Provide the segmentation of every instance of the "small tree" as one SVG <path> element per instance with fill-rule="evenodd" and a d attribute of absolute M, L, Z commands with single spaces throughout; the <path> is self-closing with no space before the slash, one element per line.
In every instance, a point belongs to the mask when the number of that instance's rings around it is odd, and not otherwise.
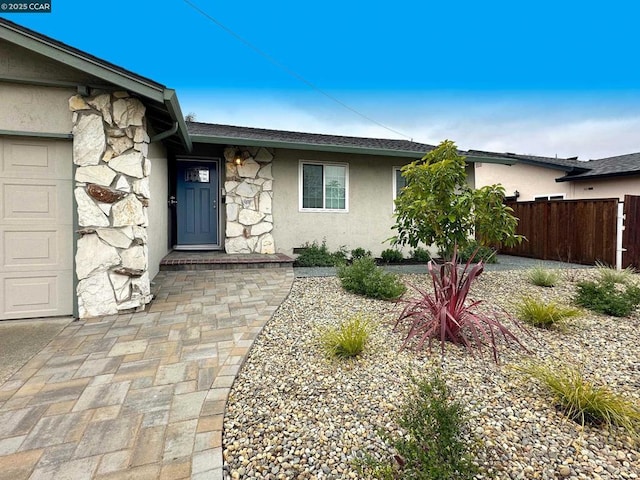
<path fill-rule="evenodd" d="M 499 247 L 503 245 L 512 246 L 524 238 L 515 234 L 518 219 L 512 215 L 513 209 L 503 204 L 504 188 L 499 185 L 486 186 L 479 189 L 472 189 L 466 181 L 465 158 L 459 154 L 453 141 L 445 140 L 436 148 L 428 153 L 421 159 L 403 167 L 402 172 L 407 184 L 396 198 L 396 222 L 393 228 L 398 232 L 391 240 L 394 245 L 409 245 L 415 248 L 421 242 L 428 245 L 434 244 L 449 258 L 456 244 L 461 248 L 467 245 L 474 236 L 481 245 Z"/>

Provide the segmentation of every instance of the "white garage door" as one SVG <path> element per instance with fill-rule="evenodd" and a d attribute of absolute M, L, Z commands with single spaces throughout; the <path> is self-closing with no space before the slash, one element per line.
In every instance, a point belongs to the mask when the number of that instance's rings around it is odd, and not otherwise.
<path fill-rule="evenodd" d="M 27 137 L 16 137 L 0 136 L 0 271 L 0 319 L 10 319 L 67 315 L 73 314 L 73 263 L 72 142 L 67 140 L 38 139 Z"/>

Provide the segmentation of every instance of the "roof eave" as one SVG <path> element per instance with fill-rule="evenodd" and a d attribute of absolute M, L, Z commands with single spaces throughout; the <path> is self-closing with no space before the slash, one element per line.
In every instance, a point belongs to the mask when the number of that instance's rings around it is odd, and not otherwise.
<path fill-rule="evenodd" d="M 53 60 L 57 61 L 101 79 L 122 89 L 166 106 L 169 115 L 179 126 L 178 135 L 181 142 L 188 151 L 192 151 L 192 143 L 177 98 L 175 91 L 152 81 L 133 75 L 115 68 L 92 57 L 85 55 L 78 51 L 70 50 L 47 39 L 11 23 L 3 23 L 0 29 L 0 38 Z"/>
<path fill-rule="evenodd" d="M 593 180 L 611 178 L 621 177 L 636 176 L 640 175 L 640 171 L 630 171 L 628 172 L 618 172 L 599 174 L 595 174 L 584 176 L 569 176 L 561 177 L 554 180 L 557 182 L 577 181 L 586 180 Z"/>
<path fill-rule="evenodd" d="M 170 115 L 178 124 L 178 129 L 177 134 L 185 148 L 190 153 L 193 149 L 193 143 L 185 122 L 175 90 L 171 89 L 164 89 L 164 103 Z"/>
<path fill-rule="evenodd" d="M 320 144 L 261 139 L 255 139 L 227 136 L 220 136 L 200 134 L 191 134 L 191 138 L 194 143 L 213 144 L 221 144 L 239 146 L 248 146 L 278 148 L 297 150 L 322 151 L 327 152 L 387 156 L 418 159 L 423 157 L 424 152 L 420 152 L 403 150 L 395 150 L 379 148 L 371 148 L 352 146 L 329 144 Z"/>
<path fill-rule="evenodd" d="M 479 155 L 473 154 L 465 154 L 464 152 L 460 155 L 464 156 L 467 163 L 479 163 L 498 164 L 511 166 L 518 162 L 513 159 L 504 157 L 486 156 Z"/>
<path fill-rule="evenodd" d="M 65 64 L 111 83 L 115 84 L 129 91 L 159 102 L 163 102 L 163 86 L 150 82 L 146 82 L 141 79 L 117 70 L 86 56 L 74 51 L 70 51 L 43 38 L 9 24 L 4 24 L 0 32 L 0 38 L 47 57 Z"/>

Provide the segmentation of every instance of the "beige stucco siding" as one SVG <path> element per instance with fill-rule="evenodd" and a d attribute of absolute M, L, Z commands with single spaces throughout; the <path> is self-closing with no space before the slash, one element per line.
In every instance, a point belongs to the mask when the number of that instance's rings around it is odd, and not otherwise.
<path fill-rule="evenodd" d="M 606 179 L 596 179 L 579 181 L 567 182 L 567 186 L 570 190 L 571 198 L 576 199 L 607 198 L 618 198 L 623 201 L 625 195 L 640 195 L 640 176 L 632 176 L 628 177 L 621 177 Z"/>
<path fill-rule="evenodd" d="M 101 82 L 93 76 L 57 61 L 48 58 L 4 40 L 0 40 L 0 76 L 7 78 L 19 78 L 23 80 L 32 80 L 37 81 L 41 80 L 61 82 L 96 83 Z"/>
<path fill-rule="evenodd" d="M 167 205 L 168 195 L 168 164 L 166 150 L 161 143 L 156 142 L 149 145 L 149 151 L 148 158 L 151 162 L 150 191 L 151 196 L 147 213 L 149 222 L 148 233 L 149 276 L 152 280 L 158 272 L 161 259 L 170 251 L 168 237 L 168 223 L 169 213 Z"/>
<path fill-rule="evenodd" d="M 486 163 L 482 164 L 475 164 L 475 177 L 476 187 L 499 183 L 504 186 L 507 195 L 512 195 L 516 189 L 520 194 L 518 201 L 533 201 L 535 196 L 564 194 L 566 199 L 618 198 L 623 199 L 625 194 L 640 195 L 640 176 L 621 177 L 606 179 L 596 179 L 567 182 L 556 182 L 555 179 L 566 175 L 563 171 L 530 165 L 516 164 L 511 166 Z"/>
<path fill-rule="evenodd" d="M 22 82 L 34 81 L 34 85 L 23 83 L 12 83 L 0 82 L 0 130 L 52 133 L 71 133 L 71 114 L 68 107 L 68 99 L 77 92 L 73 85 L 61 87 L 47 86 L 37 86 L 38 82 L 52 83 L 68 82 L 80 84 L 95 83 L 95 79 L 84 73 L 0 39 L 0 78 L 18 80 Z"/>
<path fill-rule="evenodd" d="M 53 88 L 0 82 L 0 130 L 34 132 L 65 134 L 70 134 L 72 129 L 71 114 L 68 105 L 68 100 L 76 91 L 69 88 Z"/>
<path fill-rule="evenodd" d="M 533 201 L 535 196 L 564 194 L 567 199 L 571 199 L 569 186 L 565 183 L 558 183 L 554 179 L 564 176 L 564 171 L 523 164 L 506 165 L 483 163 L 475 163 L 475 184 L 476 188 L 499 183 L 504 187 L 507 196 L 512 196 L 517 189 L 520 195 L 518 201 Z"/>
<path fill-rule="evenodd" d="M 273 164 L 274 187 L 273 208 L 274 229 L 273 234 L 277 251 L 290 254 L 293 248 L 303 246 L 306 242 L 321 241 L 326 238 L 327 245 L 332 251 L 344 245 L 348 250 L 359 247 L 371 250 L 374 255 L 379 255 L 382 250 L 390 248 L 390 244 L 382 242 L 393 234 L 391 227 L 393 223 L 393 167 L 402 166 L 408 160 L 364 155 L 345 155 L 329 153 L 288 150 L 277 150 Z M 317 212 L 299 211 L 299 168 L 300 160 L 319 162 L 348 163 L 349 195 L 348 212 Z"/>

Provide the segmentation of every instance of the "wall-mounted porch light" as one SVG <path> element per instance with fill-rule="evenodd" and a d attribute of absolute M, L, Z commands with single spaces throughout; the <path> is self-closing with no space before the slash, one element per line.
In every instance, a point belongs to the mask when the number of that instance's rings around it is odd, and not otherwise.
<path fill-rule="evenodd" d="M 243 165 L 242 164 L 244 159 L 242 153 L 239 149 L 236 149 L 236 151 L 233 159 L 233 163 L 237 166 Z"/>

